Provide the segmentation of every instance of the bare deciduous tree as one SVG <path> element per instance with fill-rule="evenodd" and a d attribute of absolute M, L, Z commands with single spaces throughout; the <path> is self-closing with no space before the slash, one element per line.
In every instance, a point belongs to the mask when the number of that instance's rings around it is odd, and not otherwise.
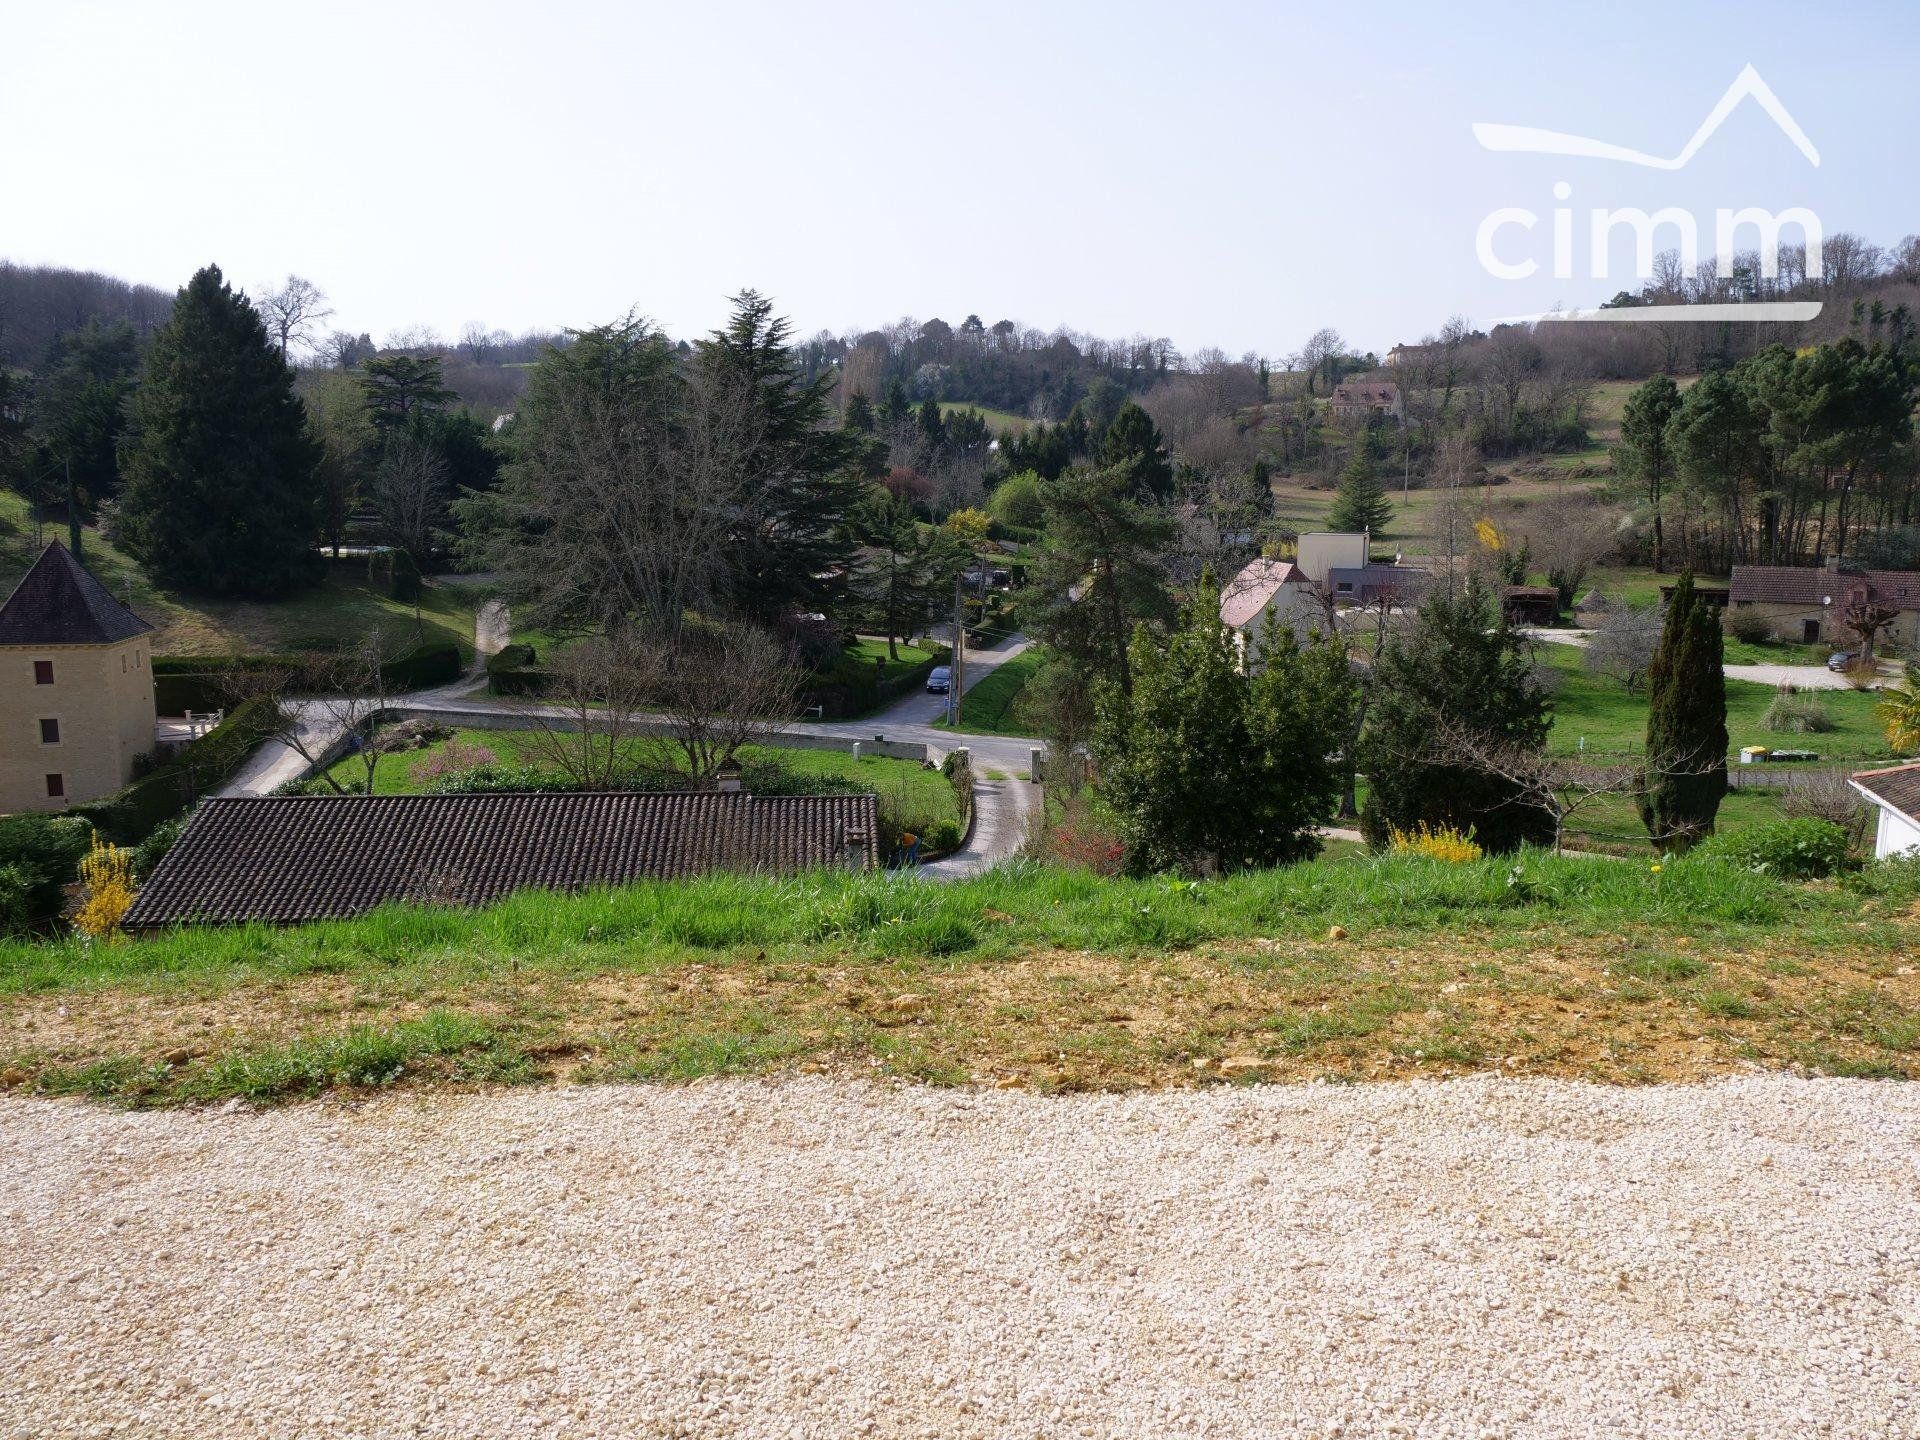
<path fill-rule="evenodd" d="M 794 712 L 800 674 L 785 646 L 763 632 L 743 629 L 721 637 L 693 633 L 662 658 L 658 692 L 671 731 L 668 737 L 689 778 L 698 783 L 709 780 L 722 766 L 735 761 L 741 749 L 768 741 Z"/>
<path fill-rule="evenodd" d="M 1660 642 L 1663 619 L 1658 607 L 1617 605 L 1607 609 L 1586 648 L 1583 663 L 1588 672 L 1606 676 L 1618 681 L 1629 694 L 1638 694 Z"/>
<path fill-rule="evenodd" d="M 645 708 L 654 672 L 651 654 L 611 640 L 591 639 L 569 648 L 552 663 L 544 704 L 530 714 L 534 727 L 525 746 L 529 758 L 562 774 L 583 790 L 609 790 L 630 779 L 646 763 L 639 741 L 646 721 Z"/>
<path fill-rule="evenodd" d="M 447 496 L 447 467 L 440 454 L 403 432 L 389 438 L 370 484 L 371 496 L 384 542 L 407 553 L 424 574 L 437 549 L 446 514 Z"/>
<path fill-rule="evenodd" d="M 300 276 L 290 274 L 279 288 L 265 291 L 255 302 L 270 335 L 276 342 L 284 360 L 295 349 L 313 344 L 315 327 L 334 313 L 320 287 Z"/>
<path fill-rule="evenodd" d="M 1515 804 L 1538 810 L 1552 820 L 1555 854 L 1561 851 L 1568 820 L 1579 810 L 1602 797 L 1631 792 L 1639 782 L 1642 771 L 1637 762 L 1598 763 L 1551 753 L 1456 726 L 1448 726 L 1434 736 L 1423 762 L 1459 767 L 1503 780 L 1515 788 Z"/>

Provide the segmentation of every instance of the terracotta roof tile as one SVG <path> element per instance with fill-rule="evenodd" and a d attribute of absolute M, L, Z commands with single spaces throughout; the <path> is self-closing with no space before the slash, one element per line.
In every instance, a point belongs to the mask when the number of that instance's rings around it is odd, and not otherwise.
<path fill-rule="evenodd" d="M 1920 761 L 1900 766 L 1853 774 L 1853 783 L 1882 803 L 1920 822 Z"/>
<path fill-rule="evenodd" d="M 1879 570 L 1834 570 L 1809 566 L 1734 566 L 1729 586 L 1731 602 L 1818 606 L 1829 596 L 1837 607 L 1864 583 L 1872 597 L 1903 611 L 1920 611 L 1920 572 Z"/>
<path fill-rule="evenodd" d="M 355 915 L 391 901 L 484 904 L 525 888 L 562 890 L 691 876 L 719 869 L 785 874 L 826 866 L 875 867 L 880 849 L 875 796 L 771 796 L 710 792 L 658 793 L 617 792 L 231 798 L 206 801 L 141 892 L 126 921 L 134 929 L 177 923 L 295 922 Z"/>

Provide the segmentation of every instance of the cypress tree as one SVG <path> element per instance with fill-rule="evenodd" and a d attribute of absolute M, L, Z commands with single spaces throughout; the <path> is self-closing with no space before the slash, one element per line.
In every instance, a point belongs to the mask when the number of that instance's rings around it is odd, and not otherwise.
<path fill-rule="evenodd" d="M 293 375 L 247 298 L 228 287 L 217 267 L 207 266 L 179 293 L 170 319 L 152 338 L 141 384 L 131 403 L 131 438 L 122 456 L 124 491 L 114 536 L 161 583 L 186 590 L 270 598 L 283 596 L 316 578 L 322 561 L 313 548 L 320 516 L 319 447 L 307 431 L 303 406 L 293 391 Z"/>
<path fill-rule="evenodd" d="M 1726 758 L 1728 743 L 1722 633 L 1713 607 L 1695 593 L 1691 572 L 1681 575 L 1666 615 L 1661 641 L 1648 670 L 1649 709 L 1645 766 L 1639 797 L 1640 813 L 1657 850 L 1682 853 L 1712 833 L 1719 803 L 1728 789 Z"/>

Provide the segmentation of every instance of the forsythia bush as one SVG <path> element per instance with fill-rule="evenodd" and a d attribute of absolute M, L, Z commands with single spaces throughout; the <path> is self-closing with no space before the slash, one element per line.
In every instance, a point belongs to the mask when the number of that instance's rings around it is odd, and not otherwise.
<path fill-rule="evenodd" d="M 81 933 L 96 939 L 108 938 L 116 934 L 135 897 L 133 878 L 133 851 L 102 842 L 96 834 L 87 856 L 80 863 L 80 875 L 87 896 L 74 917 L 74 924 Z"/>
<path fill-rule="evenodd" d="M 1473 840 L 1471 830 L 1464 833 L 1453 827 L 1430 828 L 1425 821 L 1409 831 L 1392 826 L 1388 832 L 1391 852 L 1401 855 L 1417 855 L 1451 864 L 1468 863 L 1479 860 L 1483 853 L 1481 846 Z"/>

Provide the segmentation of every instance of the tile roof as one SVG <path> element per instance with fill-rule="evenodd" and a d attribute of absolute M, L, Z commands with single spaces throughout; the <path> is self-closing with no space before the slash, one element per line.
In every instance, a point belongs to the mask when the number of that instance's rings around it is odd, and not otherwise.
<path fill-rule="evenodd" d="M 1282 587 L 1291 584 L 1306 585 L 1305 575 L 1290 561 L 1260 558 L 1250 563 L 1227 584 L 1221 596 L 1221 618 L 1224 625 L 1234 629 L 1244 629 L 1262 616 Z"/>
<path fill-rule="evenodd" d="M 703 791 L 672 793 L 640 792 L 218 798 L 206 801 L 140 893 L 126 923 L 135 929 L 178 923 L 296 922 L 356 915 L 391 901 L 482 904 L 528 887 L 560 890 L 691 876 L 719 869 L 788 874 L 826 865 L 872 869 L 878 860 L 877 803 L 873 795 L 769 796 Z"/>
<path fill-rule="evenodd" d="M 1881 803 L 1920 823 L 1920 761 L 1899 766 L 1854 774 L 1851 778 L 1854 785 Z"/>
<path fill-rule="evenodd" d="M 124 606 L 57 541 L 49 544 L 0 608 L 0 645 L 42 646 L 108 644 L 132 638 L 154 628 Z"/>
<path fill-rule="evenodd" d="M 1761 603 L 1816 606 L 1829 596 L 1837 606 L 1864 583 L 1873 598 L 1903 611 L 1920 611 L 1920 572 L 1880 570 L 1836 570 L 1807 566 L 1735 566 L 1730 574 L 1730 599 L 1735 603 Z"/>

